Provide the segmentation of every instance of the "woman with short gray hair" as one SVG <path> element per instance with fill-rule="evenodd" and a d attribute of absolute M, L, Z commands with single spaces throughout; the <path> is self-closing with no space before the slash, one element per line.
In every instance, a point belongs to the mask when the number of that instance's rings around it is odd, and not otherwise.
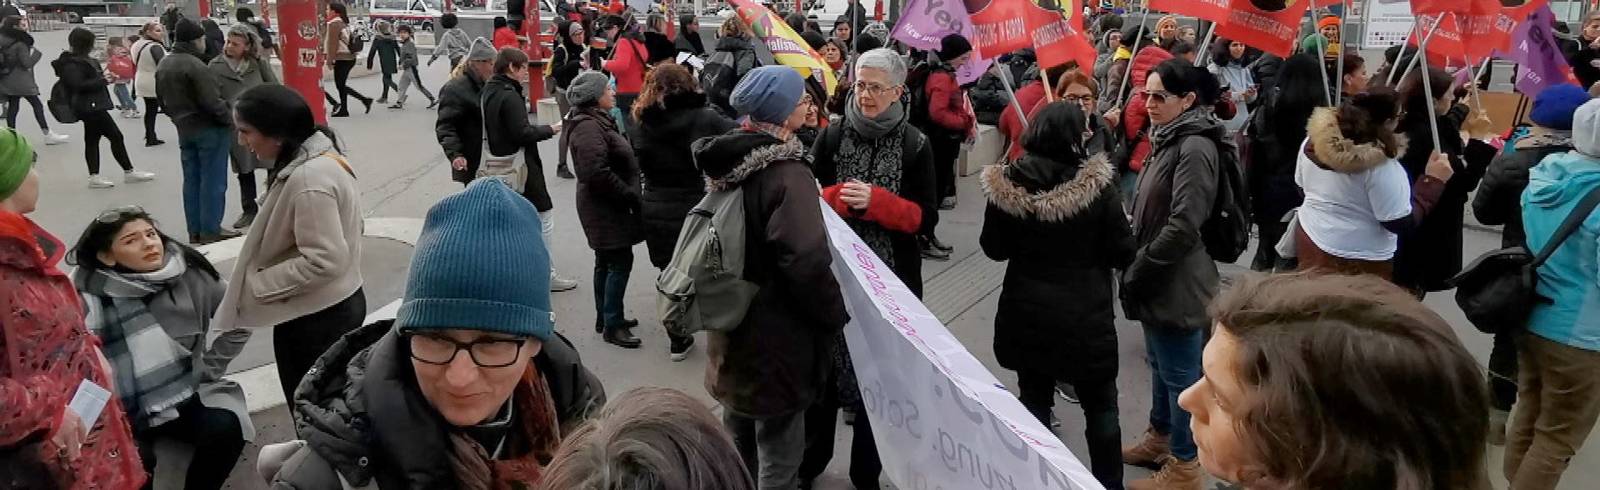
<path fill-rule="evenodd" d="M 936 184 L 931 149 L 925 136 L 909 122 L 909 113 L 900 100 L 905 91 L 906 66 L 899 54 L 884 48 L 861 53 L 856 62 L 856 77 L 841 121 L 824 129 L 813 148 L 814 170 L 826 201 L 919 298 L 922 293 L 921 251 L 916 238 L 919 231 L 932 229 L 938 218 Z M 834 390 L 823 390 L 822 399 L 807 412 L 805 425 L 811 444 L 799 471 L 803 482 L 818 477 L 831 457 L 836 412 L 841 408 L 865 413 L 843 337 L 836 337 Z M 866 416 L 855 418 L 850 477 L 857 488 L 876 488 L 881 467 Z"/>
<path fill-rule="evenodd" d="M 240 94 L 259 85 L 282 83 L 270 65 L 260 57 L 262 46 L 257 30 L 251 24 L 239 23 L 229 27 L 221 56 L 214 57 L 207 65 L 217 80 L 220 94 L 231 106 Z M 262 162 L 244 146 L 234 140 L 230 150 L 230 159 L 240 187 L 241 216 L 231 227 L 237 230 L 248 229 L 253 222 L 259 209 L 257 201 L 257 184 L 254 171 L 271 166 Z"/>

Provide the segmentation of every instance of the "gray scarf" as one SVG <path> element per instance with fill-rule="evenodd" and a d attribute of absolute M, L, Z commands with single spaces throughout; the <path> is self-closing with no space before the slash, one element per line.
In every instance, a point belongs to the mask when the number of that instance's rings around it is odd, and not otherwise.
<path fill-rule="evenodd" d="M 1152 128 L 1150 139 L 1153 151 L 1163 145 L 1176 134 L 1177 130 L 1189 124 L 1212 116 L 1211 112 L 1202 108 L 1197 105 L 1185 111 L 1166 124 L 1157 125 Z"/>
<path fill-rule="evenodd" d="M 86 325 L 102 339 L 104 353 L 113 367 L 116 390 L 124 408 L 133 420 L 135 429 L 154 427 L 177 417 L 176 406 L 196 395 L 191 353 L 170 336 L 147 307 L 147 298 L 167 290 L 187 271 L 187 263 L 180 249 L 170 243 L 165 249 L 166 263 L 161 269 L 146 273 L 123 273 L 108 269 L 98 269 L 77 282 L 87 310 Z"/>
<path fill-rule="evenodd" d="M 856 98 L 851 97 L 846 107 L 846 115 L 845 119 L 856 132 L 868 139 L 880 139 L 889 132 L 898 128 L 905 118 L 903 105 L 897 100 L 875 118 L 870 118 L 864 115 Z"/>

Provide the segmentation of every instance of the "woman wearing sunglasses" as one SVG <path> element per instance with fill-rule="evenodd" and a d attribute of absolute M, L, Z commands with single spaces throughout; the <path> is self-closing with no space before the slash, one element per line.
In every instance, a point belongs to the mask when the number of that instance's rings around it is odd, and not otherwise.
<path fill-rule="evenodd" d="M 71 282 L 59 265 L 66 252 L 66 245 L 25 216 L 36 210 L 39 198 L 39 177 L 32 169 L 35 158 L 33 147 L 13 130 L 0 130 L 0 476 L 0 484 L 8 488 L 81 488 L 94 481 L 102 488 L 123 490 L 138 488 L 146 478 L 137 460 L 127 418 L 113 397 L 94 420 L 82 418 L 67 405 L 84 382 L 113 391 L 110 367 L 100 351 L 99 342 L 85 330 L 82 310 Z"/>
<path fill-rule="evenodd" d="M 253 431 L 241 387 L 221 375 L 249 338 L 249 330 L 228 330 L 207 346 L 210 318 L 221 300 L 225 287 L 213 265 L 198 251 L 162 233 L 148 213 L 135 205 L 105 211 L 85 229 L 68 261 L 77 265 L 72 278 L 82 299 L 88 329 L 99 337 L 111 366 L 117 397 L 131 424 L 145 470 L 152 473 L 156 465 L 156 441 L 170 438 L 195 446 L 194 458 L 189 465 L 184 489 L 221 489 Z"/>

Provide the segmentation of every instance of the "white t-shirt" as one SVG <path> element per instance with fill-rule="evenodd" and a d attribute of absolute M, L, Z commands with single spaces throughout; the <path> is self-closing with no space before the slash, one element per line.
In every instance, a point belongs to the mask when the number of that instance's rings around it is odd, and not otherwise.
<path fill-rule="evenodd" d="M 1397 248 L 1397 235 L 1384 228 L 1381 223 L 1407 217 L 1411 212 L 1411 187 L 1406 171 L 1396 159 L 1390 159 L 1379 166 L 1355 173 L 1340 173 L 1320 167 L 1305 155 L 1304 146 L 1299 154 L 1295 175 L 1296 182 L 1304 192 L 1305 198 L 1298 214 L 1299 226 L 1321 250 L 1336 257 L 1370 261 L 1386 261 L 1393 257 Z"/>

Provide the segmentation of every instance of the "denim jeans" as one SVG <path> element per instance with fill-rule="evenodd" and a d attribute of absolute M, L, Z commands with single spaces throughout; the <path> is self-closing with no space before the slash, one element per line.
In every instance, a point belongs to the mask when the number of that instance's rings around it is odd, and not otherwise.
<path fill-rule="evenodd" d="M 1114 377 L 1102 381 L 1070 380 L 1076 389 L 1085 418 L 1084 435 L 1088 445 L 1091 471 L 1095 478 L 1108 489 L 1121 489 L 1124 469 L 1121 457 L 1121 433 L 1118 412 L 1116 381 Z M 1019 401 L 1043 424 L 1049 428 L 1054 405 L 1056 379 L 1048 373 L 1024 370 L 1018 372 Z"/>
<path fill-rule="evenodd" d="M 1152 405 L 1149 424 L 1156 433 L 1169 435 L 1172 454 L 1181 461 L 1194 461 L 1197 455 L 1190 427 L 1190 413 L 1179 406 L 1178 399 L 1181 392 L 1196 383 L 1201 378 L 1201 359 L 1204 332 L 1200 329 L 1190 329 L 1147 325 L 1143 327 L 1152 374 Z"/>
<path fill-rule="evenodd" d="M 725 408 L 723 418 L 724 423 L 744 463 L 760 490 L 792 490 L 798 486 L 797 475 L 806 446 L 804 412 L 774 417 L 759 419 L 738 414 Z"/>
<path fill-rule="evenodd" d="M 606 327 L 621 326 L 625 320 L 624 307 L 624 298 L 633 262 L 633 253 L 631 248 L 595 250 L 594 282 L 595 300 L 597 315 L 597 322 Z"/>
<path fill-rule="evenodd" d="M 134 110 L 138 108 L 134 98 L 131 94 L 128 83 L 118 83 L 113 85 L 113 91 L 118 101 L 117 109 L 122 110 Z"/>
<path fill-rule="evenodd" d="M 190 235 L 220 235 L 230 171 L 229 161 L 231 144 L 229 129 L 225 127 L 204 128 L 188 135 L 180 135 L 181 160 L 183 173 L 183 200 L 187 227 Z"/>

